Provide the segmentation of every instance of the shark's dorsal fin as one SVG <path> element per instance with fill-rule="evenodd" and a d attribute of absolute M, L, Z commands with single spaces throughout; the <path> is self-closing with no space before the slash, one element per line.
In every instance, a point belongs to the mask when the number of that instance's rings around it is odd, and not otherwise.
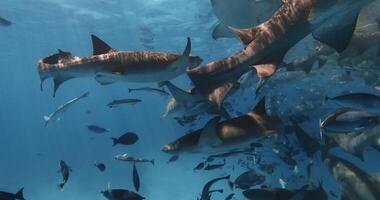
<path fill-rule="evenodd" d="M 252 109 L 253 113 L 260 115 L 267 115 L 266 108 L 266 101 L 265 99 L 267 98 L 263 97 L 256 105 L 253 109 L 253 111 Z"/>
<path fill-rule="evenodd" d="M 96 36 L 95 35 L 91 35 L 93 47 L 93 55 L 98 55 L 105 54 L 110 52 L 117 51 L 114 49 L 106 43 Z"/>
<path fill-rule="evenodd" d="M 333 48 L 338 52 L 341 52 L 345 50 L 348 46 L 351 41 L 353 33 L 354 33 L 356 27 L 357 21 L 359 14 L 359 12 L 351 16 L 347 17 L 344 19 L 342 24 L 337 25 L 328 23 L 322 26 L 315 31 L 313 33 L 313 37 L 317 40 L 328 45 Z"/>
<path fill-rule="evenodd" d="M 67 59 L 72 57 L 72 54 L 69 52 L 64 51 L 60 49 L 58 49 L 58 56 L 60 60 L 63 59 Z"/>
<path fill-rule="evenodd" d="M 192 48 L 191 41 L 190 37 L 189 36 L 187 39 L 187 44 L 185 50 L 183 52 L 182 56 L 187 57 L 190 55 L 191 51 L 191 46 Z"/>
<path fill-rule="evenodd" d="M 220 115 L 209 120 L 204 127 L 202 131 L 198 142 L 198 146 L 203 147 L 213 147 L 218 145 L 222 142 L 221 141 L 217 134 L 217 126 L 221 118 Z"/>
<path fill-rule="evenodd" d="M 54 85 L 53 96 L 54 98 L 58 89 L 61 85 L 64 82 L 70 79 L 72 79 L 72 77 L 56 77 L 53 79 Z"/>
<path fill-rule="evenodd" d="M 174 99 L 175 99 L 177 103 L 185 104 L 186 105 L 190 105 L 191 103 L 189 102 L 193 100 L 193 96 L 188 92 L 181 89 L 176 86 L 169 81 L 165 81 L 160 84 L 165 85 L 167 85 L 166 86 L 172 95 Z"/>
<path fill-rule="evenodd" d="M 228 28 L 237 35 L 240 40 L 244 45 L 245 46 L 249 45 L 255 38 L 256 36 L 257 30 L 256 28 L 246 29 L 239 29 L 231 27 Z"/>

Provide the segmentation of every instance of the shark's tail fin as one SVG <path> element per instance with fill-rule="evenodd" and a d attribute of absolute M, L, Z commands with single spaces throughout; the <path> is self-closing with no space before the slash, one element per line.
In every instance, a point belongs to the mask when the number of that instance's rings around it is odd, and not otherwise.
<path fill-rule="evenodd" d="M 23 194 L 23 189 L 25 188 L 21 188 L 15 195 L 16 198 L 15 199 L 21 200 L 25 200 Z"/>

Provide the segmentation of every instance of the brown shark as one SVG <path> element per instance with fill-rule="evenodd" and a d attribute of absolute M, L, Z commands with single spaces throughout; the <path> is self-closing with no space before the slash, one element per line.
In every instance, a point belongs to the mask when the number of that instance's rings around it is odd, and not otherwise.
<path fill-rule="evenodd" d="M 371 175 L 361 169 L 354 164 L 348 161 L 333 155 L 328 155 L 324 161 L 327 165 L 333 175 L 336 179 L 341 185 L 341 199 L 348 200 L 360 200 L 358 199 L 373 200 L 377 199 L 380 195 L 380 175 L 378 174 Z"/>
<path fill-rule="evenodd" d="M 217 152 L 225 150 L 224 148 L 228 148 L 235 145 L 240 145 L 253 139 L 278 133 L 283 127 L 282 121 L 277 117 L 268 115 L 265 108 L 265 98 L 263 98 L 255 107 L 251 112 L 239 117 L 219 122 L 220 117 L 216 117 L 207 122 L 204 128 L 195 131 L 191 133 L 187 134 L 164 146 L 162 150 L 167 153 L 200 153 L 205 152 L 209 153 L 213 152 Z"/>
<path fill-rule="evenodd" d="M 96 36 L 92 35 L 93 51 L 93 56 L 81 57 L 71 55 L 71 53 L 60 50 L 57 54 L 52 55 L 38 61 L 38 69 L 41 81 L 41 91 L 42 89 L 42 82 L 48 78 L 52 77 L 54 81 L 54 95 L 61 84 L 67 80 L 80 77 L 94 77 L 100 84 L 104 85 L 113 83 L 117 81 L 122 81 L 142 83 L 149 82 L 159 82 L 172 79 L 186 72 L 187 69 L 198 66 L 203 61 L 200 57 L 190 55 L 191 49 L 191 42 L 189 37 L 187 45 L 182 55 L 170 53 L 152 52 L 143 52 L 119 51 L 114 49 Z"/>
<path fill-rule="evenodd" d="M 272 18 L 252 29 L 237 29 L 231 28 L 239 37 L 245 48 L 236 54 L 221 60 L 217 61 L 189 70 L 187 74 L 193 82 L 195 86 L 211 99 L 220 105 L 223 99 L 217 90 L 227 84 L 234 84 L 239 77 L 250 70 L 249 66 L 253 66 L 261 80 L 259 86 L 267 78 L 274 74 L 279 66 L 288 50 L 301 40 L 311 33 L 313 33 L 314 38 L 334 48 L 339 52 L 343 51 L 349 43 L 352 37 L 355 27 L 358 15 L 362 7 L 374 0 L 363 0 L 361 1 L 353 0 L 286 0 Z"/>

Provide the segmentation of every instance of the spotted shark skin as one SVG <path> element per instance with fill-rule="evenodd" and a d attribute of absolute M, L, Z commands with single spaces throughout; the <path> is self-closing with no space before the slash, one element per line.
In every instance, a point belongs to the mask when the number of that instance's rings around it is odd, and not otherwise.
<path fill-rule="evenodd" d="M 61 50 L 56 54 L 47 57 L 38 61 L 38 70 L 42 84 L 45 80 L 51 77 L 54 81 L 54 95 L 61 84 L 70 79 L 82 77 L 94 77 L 100 84 L 105 85 L 119 81 L 123 81 L 141 83 L 166 81 L 174 78 L 186 72 L 186 69 L 198 66 L 203 61 L 200 57 L 190 55 L 191 49 L 191 42 L 189 37 L 186 48 L 182 55 L 172 53 L 119 51 L 114 49 L 94 35 L 92 35 L 92 40 L 94 49 L 92 56 L 84 57 L 73 56 L 70 52 L 65 52 Z"/>

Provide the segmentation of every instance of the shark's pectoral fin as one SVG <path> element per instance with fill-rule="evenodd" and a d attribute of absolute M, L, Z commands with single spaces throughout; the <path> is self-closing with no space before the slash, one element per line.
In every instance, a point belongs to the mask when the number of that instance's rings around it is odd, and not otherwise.
<path fill-rule="evenodd" d="M 107 85 L 115 83 L 119 79 L 121 75 L 116 73 L 96 73 L 95 78 L 95 79 L 99 84 L 103 85 Z"/>
<path fill-rule="evenodd" d="M 160 84 L 162 85 L 166 85 L 166 86 L 173 97 L 176 101 L 177 102 L 186 105 L 192 105 L 194 101 L 196 101 L 192 95 L 188 92 L 181 89 L 176 86 L 169 81 L 165 81 Z"/>
<path fill-rule="evenodd" d="M 214 28 L 212 32 L 212 36 L 214 40 L 216 40 L 220 38 L 233 38 L 234 36 L 234 35 L 231 31 L 227 26 L 220 22 L 218 22 Z"/>
<path fill-rule="evenodd" d="M 68 80 L 74 78 L 72 77 L 63 77 L 57 76 L 59 77 L 56 77 L 53 79 L 54 85 L 53 97 L 55 97 L 56 93 L 58 89 L 61 85 L 64 82 Z"/>
<path fill-rule="evenodd" d="M 360 13 L 356 13 L 350 16 L 344 16 L 345 18 L 341 20 L 338 20 L 342 23 L 340 24 L 332 23 L 328 23 L 328 22 L 324 25 L 323 25 L 315 31 L 313 33 L 313 37 L 317 40 L 328 45 L 333 48 L 338 52 L 341 52 L 345 50 L 348 46 L 351 41 L 353 34 L 355 30 L 357 21 L 359 14 Z"/>
<path fill-rule="evenodd" d="M 117 51 L 103 41 L 98 37 L 94 35 L 91 35 L 93 47 L 93 55 L 98 55 L 105 54 L 110 52 Z"/>
<path fill-rule="evenodd" d="M 215 117 L 208 121 L 202 131 L 198 142 L 198 146 L 201 147 L 212 147 L 219 146 L 222 142 L 220 138 L 218 137 L 217 132 L 217 126 L 221 118 L 218 116 L 219 117 Z"/>
<path fill-rule="evenodd" d="M 229 27 L 230 30 L 237 35 L 240 40 L 244 45 L 245 46 L 249 45 L 256 37 L 256 35 L 258 32 L 259 31 L 255 28 L 247 29 L 238 29 L 231 27 Z"/>
<path fill-rule="evenodd" d="M 216 88 L 208 95 L 208 99 L 216 104 L 218 112 L 219 111 L 220 111 L 225 98 L 227 96 L 231 93 L 235 85 L 235 82 L 230 81 L 223 84 Z"/>

